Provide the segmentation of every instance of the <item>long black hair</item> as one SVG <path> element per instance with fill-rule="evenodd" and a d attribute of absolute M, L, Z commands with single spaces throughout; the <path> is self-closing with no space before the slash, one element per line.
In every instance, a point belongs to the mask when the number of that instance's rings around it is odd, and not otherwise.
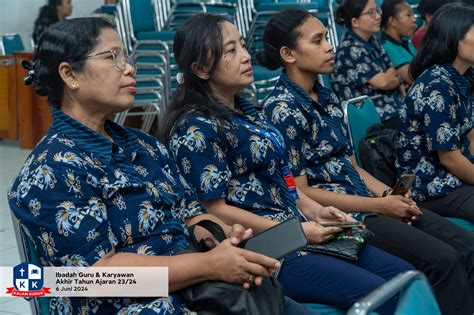
<path fill-rule="evenodd" d="M 336 23 L 343 25 L 348 29 L 352 29 L 352 21 L 351 23 L 352 18 L 359 18 L 368 2 L 368 0 L 344 0 L 338 7 L 335 12 Z"/>
<path fill-rule="evenodd" d="M 33 86 L 37 94 L 41 96 L 47 96 L 48 103 L 55 107 L 59 107 L 62 103 L 64 91 L 64 83 L 60 76 L 58 69 L 61 62 L 68 62 L 73 70 L 80 71 L 84 68 L 86 62 L 85 58 L 96 46 L 102 29 L 107 28 L 113 28 L 109 22 L 102 18 L 93 17 L 64 20 L 53 25 L 44 32 L 39 41 L 35 56 L 32 61 L 32 65 L 34 72 Z"/>
<path fill-rule="evenodd" d="M 309 18 L 313 16 L 307 11 L 299 9 L 289 8 L 273 15 L 267 24 L 263 35 L 264 48 L 257 55 L 257 62 L 261 65 L 271 70 L 274 70 L 285 66 L 280 55 L 280 49 L 285 46 L 291 49 L 296 47 L 298 38 L 300 34 L 297 29 Z"/>
<path fill-rule="evenodd" d="M 223 49 L 222 44 L 223 37 L 222 32 L 222 24 L 227 21 L 224 16 L 206 13 L 201 13 L 192 17 L 176 31 L 174 42 L 174 52 L 176 61 L 184 78 L 184 82 L 180 84 L 169 106 L 165 115 L 159 131 L 159 137 L 164 143 L 168 143 L 169 137 L 173 127 L 179 125 L 179 123 L 187 118 L 191 112 L 199 112 L 217 120 L 219 131 L 222 131 L 222 128 L 229 120 L 231 112 L 223 103 L 219 101 L 213 96 L 208 80 L 204 80 L 195 75 L 193 68 L 193 64 L 206 68 L 210 76 L 215 72 L 222 56 Z"/>
<path fill-rule="evenodd" d="M 453 63 L 458 54 L 458 44 L 474 24 L 474 7 L 461 3 L 452 3 L 444 6 L 436 12 L 428 27 L 425 35 L 422 41 L 420 49 L 410 65 L 410 73 L 412 77 L 416 79 L 424 70 L 436 64 L 440 65 Z"/>

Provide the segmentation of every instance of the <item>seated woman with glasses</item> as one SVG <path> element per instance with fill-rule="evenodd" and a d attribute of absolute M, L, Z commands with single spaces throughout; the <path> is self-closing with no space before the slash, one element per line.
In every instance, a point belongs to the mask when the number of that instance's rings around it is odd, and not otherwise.
<path fill-rule="evenodd" d="M 406 88 L 412 85 L 413 80 L 409 74 L 408 69 L 411 61 L 416 54 L 416 50 L 410 39 L 416 29 L 416 19 L 410 5 L 404 0 L 385 0 L 382 4 L 382 25 L 384 29 L 381 39 L 382 46 L 388 55 L 397 72 L 404 82 Z"/>
<path fill-rule="evenodd" d="M 340 100 L 345 100 L 363 95 L 367 95 L 373 99 L 377 111 L 384 125 L 389 128 L 396 128 L 398 120 L 398 110 L 401 103 L 401 96 L 404 92 L 402 82 L 386 53 L 374 37 L 380 30 L 381 16 L 381 9 L 377 7 L 374 0 L 344 0 L 336 12 L 336 23 L 346 25 L 347 31 L 336 50 L 335 67 L 331 77 L 334 91 Z"/>
<path fill-rule="evenodd" d="M 134 129 L 121 127 L 106 118 L 132 107 L 136 90 L 134 61 L 126 55 L 120 38 L 108 22 L 100 18 L 81 18 L 61 22 L 49 28 L 40 39 L 36 55 L 31 63 L 25 61 L 25 66 L 29 71 L 24 83 L 32 84 L 39 95 L 46 96 L 52 108 L 53 122 L 47 134 L 31 153 L 14 183 L 9 198 L 11 209 L 36 249 L 43 264 L 47 266 L 165 266 L 169 268 L 169 298 L 53 298 L 50 306 L 52 314 L 156 314 L 171 313 L 182 314 L 188 311 L 175 291 L 203 281 L 222 281 L 244 285 L 247 289 L 251 283 L 261 284 L 262 276 L 267 276 L 281 265 L 277 260 L 241 249 L 234 246 L 252 232 L 238 225 L 228 226 L 203 211 L 164 146 L 154 138 Z M 189 235 L 185 230 L 185 223 L 192 224 L 206 217 L 221 223 L 230 239 L 226 240 L 207 253 L 192 253 L 172 256 L 188 247 Z"/>

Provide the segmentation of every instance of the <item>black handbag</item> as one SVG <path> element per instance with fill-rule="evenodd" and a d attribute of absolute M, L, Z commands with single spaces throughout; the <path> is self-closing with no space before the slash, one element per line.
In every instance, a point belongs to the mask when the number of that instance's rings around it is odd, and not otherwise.
<path fill-rule="evenodd" d="M 182 298 L 187 307 L 191 310 L 196 312 L 200 315 L 223 314 L 233 314 L 238 315 L 243 314 L 270 315 L 284 315 L 284 292 L 282 287 L 276 279 L 272 277 L 264 278 L 260 286 L 253 285 L 248 289 L 243 288 L 242 285 L 233 284 L 217 281 L 211 281 L 198 283 L 181 290 L 178 293 Z M 219 242 L 223 241 L 226 237 L 224 232 L 220 226 L 214 222 L 209 220 L 203 220 L 189 228 L 192 245 L 190 249 L 184 252 L 198 251 L 204 252 L 209 250 L 209 239 L 197 241 L 194 232 L 195 226 L 200 226 L 206 228 Z"/>
<path fill-rule="evenodd" d="M 333 240 L 323 244 L 311 244 L 306 246 L 301 250 L 322 254 L 329 255 L 348 260 L 357 260 L 359 252 L 369 238 L 373 236 L 373 232 L 367 229 L 355 228 L 351 228 L 353 229 L 344 230 L 338 234 L 336 236 Z"/>

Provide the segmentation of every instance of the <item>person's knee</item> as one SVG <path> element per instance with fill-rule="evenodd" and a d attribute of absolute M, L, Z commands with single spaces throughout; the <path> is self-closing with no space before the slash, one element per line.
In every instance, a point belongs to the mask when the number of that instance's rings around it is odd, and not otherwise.
<path fill-rule="evenodd" d="M 440 247 L 439 255 L 436 256 L 436 260 L 433 261 L 433 266 L 436 270 L 444 273 L 450 270 L 454 270 L 457 266 L 461 265 L 461 258 L 459 254 L 455 249 L 447 245 L 441 248 Z"/>

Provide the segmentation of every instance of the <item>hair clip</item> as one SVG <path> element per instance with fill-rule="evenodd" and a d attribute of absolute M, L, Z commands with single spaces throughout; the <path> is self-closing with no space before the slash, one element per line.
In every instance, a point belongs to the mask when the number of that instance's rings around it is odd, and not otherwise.
<path fill-rule="evenodd" d="M 22 60 L 21 63 L 22 67 L 26 70 L 28 70 L 28 74 L 24 77 L 24 83 L 25 85 L 29 85 L 33 83 L 33 82 L 36 78 L 35 72 L 34 70 L 34 66 L 33 62 L 26 60 Z"/>
<path fill-rule="evenodd" d="M 184 74 L 182 72 L 178 72 L 176 76 L 176 81 L 177 79 L 178 84 L 183 84 L 184 82 Z"/>

